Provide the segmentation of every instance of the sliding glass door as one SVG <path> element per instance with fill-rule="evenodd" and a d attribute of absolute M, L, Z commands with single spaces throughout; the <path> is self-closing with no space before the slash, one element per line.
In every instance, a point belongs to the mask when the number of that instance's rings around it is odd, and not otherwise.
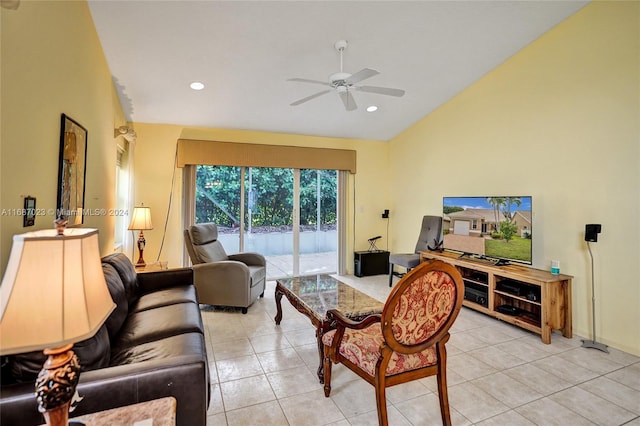
<path fill-rule="evenodd" d="M 241 202 L 242 176 L 242 167 L 237 167 L 196 166 L 195 196 L 195 223 L 212 222 L 218 224 L 219 239 L 228 253 L 238 253 L 241 249 L 241 234 L 240 229 L 242 222 Z"/>
<path fill-rule="evenodd" d="M 295 275 L 293 240 L 293 192 L 294 170 L 279 168 L 246 168 L 245 185 L 245 216 L 244 250 L 257 252 L 263 254 L 268 260 L 267 271 L 268 278 L 275 278 Z"/>
<path fill-rule="evenodd" d="M 299 263 L 301 275 L 336 272 L 337 266 L 337 170 L 320 170 L 302 169 L 300 173 L 300 247 L 299 251 L 301 255 Z"/>
<path fill-rule="evenodd" d="M 213 222 L 218 224 L 220 239 L 228 253 L 243 251 L 253 251 L 261 253 L 267 258 L 267 273 L 269 280 L 281 277 L 337 272 L 337 172 L 328 170 L 291 169 L 281 168 L 222 167 L 201 165 L 196 167 L 195 216 L 196 223 Z"/>

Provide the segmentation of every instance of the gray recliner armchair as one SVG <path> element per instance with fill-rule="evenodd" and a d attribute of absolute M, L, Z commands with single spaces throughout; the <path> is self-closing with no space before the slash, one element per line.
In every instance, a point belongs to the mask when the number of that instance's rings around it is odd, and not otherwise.
<path fill-rule="evenodd" d="M 195 224 L 184 231 L 185 243 L 194 269 L 194 282 L 197 292 L 199 303 L 224 306 L 241 307 L 243 314 L 247 313 L 248 307 L 259 297 L 263 297 L 266 283 L 266 260 L 261 254 L 248 252 L 227 255 L 222 245 L 218 239 L 218 229 L 216 224 L 210 223 Z"/>
<path fill-rule="evenodd" d="M 442 218 L 439 216 L 427 216 L 423 217 L 421 229 L 415 249 L 413 253 L 390 254 L 389 259 L 389 287 L 392 287 L 393 275 L 401 276 L 405 274 L 395 272 L 394 265 L 406 268 L 406 273 L 420 264 L 420 252 L 428 250 L 430 247 L 434 248 L 440 245 L 442 236 Z"/>

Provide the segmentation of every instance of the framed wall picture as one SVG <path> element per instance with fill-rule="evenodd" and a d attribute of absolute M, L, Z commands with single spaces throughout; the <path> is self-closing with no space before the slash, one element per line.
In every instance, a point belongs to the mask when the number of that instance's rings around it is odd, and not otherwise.
<path fill-rule="evenodd" d="M 84 196 L 85 190 L 86 162 L 88 132 L 83 126 L 63 113 L 61 119 L 59 163 L 58 177 L 57 216 L 62 217 L 68 221 L 67 226 L 79 225 L 83 223 Z"/>

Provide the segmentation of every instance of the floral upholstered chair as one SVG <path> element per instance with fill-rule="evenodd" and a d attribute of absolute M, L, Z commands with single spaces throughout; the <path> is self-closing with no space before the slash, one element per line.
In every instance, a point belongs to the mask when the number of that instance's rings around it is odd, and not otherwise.
<path fill-rule="evenodd" d="M 442 421 L 445 426 L 451 424 L 446 381 L 446 353 L 445 344 L 449 338 L 449 329 L 457 317 L 463 301 L 464 287 L 461 275 L 453 266 L 438 260 L 423 263 L 404 276 L 389 294 L 381 315 L 370 316 L 359 322 L 351 321 L 336 310 L 331 310 L 326 314 L 335 321 L 337 328 L 324 334 L 323 339 L 325 356 L 323 361 L 325 378 L 324 383 L 325 396 L 329 397 L 331 390 L 331 363 L 341 363 L 375 387 L 379 425 L 388 425 L 385 391 L 387 387 L 437 374 L 437 382 Z"/>

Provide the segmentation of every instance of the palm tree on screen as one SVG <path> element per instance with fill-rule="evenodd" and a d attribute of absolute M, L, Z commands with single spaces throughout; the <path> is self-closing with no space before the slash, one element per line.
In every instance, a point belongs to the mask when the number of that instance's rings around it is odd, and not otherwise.
<path fill-rule="evenodd" d="M 504 205 L 503 214 L 504 215 L 507 222 L 511 222 L 513 218 L 513 214 L 511 210 L 512 205 L 514 205 L 518 208 L 522 203 L 522 201 L 520 197 L 507 197 L 506 196 Z"/>
<path fill-rule="evenodd" d="M 493 206 L 494 215 L 495 223 L 495 230 L 499 232 L 500 222 L 499 216 L 500 210 L 501 207 L 504 206 L 506 199 L 503 197 L 488 197 L 487 202 Z"/>

